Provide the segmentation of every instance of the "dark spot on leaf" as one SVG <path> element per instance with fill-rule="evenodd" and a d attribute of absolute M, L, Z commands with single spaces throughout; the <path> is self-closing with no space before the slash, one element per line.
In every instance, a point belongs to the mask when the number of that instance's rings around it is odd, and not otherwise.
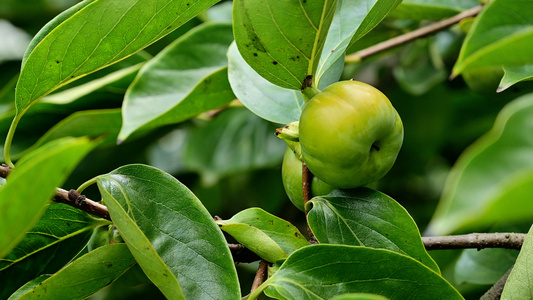
<path fill-rule="evenodd" d="M 66 224 L 69 228 L 71 225 L 68 221 Z"/>
<path fill-rule="evenodd" d="M 114 265 L 111 263 L 106 265 L 107 268 L 110 268 Z"/>
<path fill-rule="evenodd" d="M 276 61 L 271 62 L 275 65 L 277 65 L 279 63 Z"/>
<path fill-rule="evenodd" d="M 273 220 L 268 220 L 268 224 L 271 225 L 275 224 L 274 223 Z"/>
<path fill-rule="evenodd" d="M 294 236 L 298 238 L 300 235 L 297 231 L 296 233 L 295 231 Z"/>
<path fill-rule="evenodd" d="M 185 5 L 189 6 L 191 4 L 188 3 Z"/>
<path fill-rule="evenodd" d="M 75 77 L 74 76 L 70 76 L 71 79 Z"/>
<path fill-rule="evenodd" d="M 161 274 L 165 277 L 168 277 L 168 274 L 166 273 Z"/>
<path fill-rule="evenodd" d="M 59 64 L 61 62 L 58 60 L 56 60 L 56 63 Z"/>
<path fill-rule="evenodd" d="M 375 144 L 372 144 L 371 148 L 377 151 L 381 150 L 380 149 L 380 147 Z"/>
<path fill-rule="evenodd" d="M 257 53 L 253 53 L 253 56 L 257 57 L 259 55 Z"/>

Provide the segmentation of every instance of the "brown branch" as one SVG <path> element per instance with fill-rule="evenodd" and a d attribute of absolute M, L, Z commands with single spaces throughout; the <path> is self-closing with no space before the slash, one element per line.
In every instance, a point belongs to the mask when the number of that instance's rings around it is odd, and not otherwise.
<path fill-rule="evenodd" d="M 527 234 L 517 233 L 473 233 L 471 234 L 450 236 L 430 237 L 423 237 L 422 239 L 426 250 L 438 250 L 459 249 L 474 248 L 478 249 L 489 248 L 520 249 Z"/>
<path fill-rule="evenodd" d="M 512 266 L 487 292 L 479 299 L 482 300 L 498 300 L 500 299 L 506 282 L 513 268 Z"/>
<path fill-rule="evenodd" d="M 313 175 L 310 171 L 304 161 L 302 164 L 302 187 L 303 201 L 304 207 L 311 197 L 311 184 L 313 176 Z M 319 244 L 310 228 L 308 221 L 307 222 L 307 230 L 309 237 L 309 243 L 312 244 Z M 306 221 L 307 219 L 307 211 L 305 212 L 306 216 Z"/>
<path fill-rule="evenodd" d="M 268 272 L 268 262 L 263 259 L 261 259 L 258 269 L 251 288 L 250 294 L 252 293 L 266 280 Z"/>
<path fill-rule="evenodd" d="M 53 197 L 53 201 L 66 204 L 76 208 L 84 211 L 92 215 L 109 220 L 111 220 L 109 212 L 107 207 L 95 201 L 91 200 L 80 194 L 75 190 L 66 191 L 66 190 L 60 188 L 56 188 L 56 192 Z"/>
<path fill-rule="evenodd" d="M 404 44 L 414 40 L 431 34 L 439 31 L 457 23 L 466 18 L 476 16 L 482 9 L 484 6 L 480 5 L 460 13 L 452 17 L 429 25 L 396 37 L 390 39 L 354 53 L 346 56 L 345 61 L 348 62 L 358 62 L 370 56 Z"/>
<path fill-rule="evenodd" d="M 0 166 L 0 177 L 5 178 L 8 176 L 12 169 L 12 168 L 6 165 L 7 164 L 3 164 L 1 165 Z"/>
<path fill-rule="evenodd" d="M 228 244 L 228 246 L 232 255 L 234 262 L 241 263 L 249 263 L 257 261 L 261 259 L 259 256 L 241 244 Z"/>

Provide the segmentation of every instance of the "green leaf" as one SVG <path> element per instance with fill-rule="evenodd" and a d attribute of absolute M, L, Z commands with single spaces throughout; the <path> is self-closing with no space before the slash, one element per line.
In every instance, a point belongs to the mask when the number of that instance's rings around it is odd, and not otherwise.
<path fill-rule="evenodd" d="M 445 280 L 439 275 L 414 259 L 388 250 L 353 246 L 320 244 L 302 248 L 294 252 L 283 264 L 276 273 L 269 278 L 249 299 L 253 299 L 266 288 L 265 292 L 268 296 L 278 299 L 329 299 L 340 294 L 351 293 L 370 293 L 377 294 L 394 299 L 431 299 L 438 295 L 439 299 L 463 299 L 459 293 Z"/>
<path fill-rule="evenodd" d="M 361 293 L 350 293 L 341 295 L 332 298 L 329 300 L 386 300 L 389 299 L 385 297 L 380 295 L 375 294 Z"/>
<path fill-rule="evenodd" d="M 193 29 L 168 46 L 144 66 L 126 94 L 123 110 L 124 124 L 119 136 L 119 140 L 124 140 L 133 132 L 142 127 L 151 127 L 180 122 L 208 110 L 218 108 L 228 103 L 235 98 L 231 90 L 227 77 L 227 69 L 223 68 L 227 65 L 226 51 L 233 40 L 231 24 L 206 23 Z"/>
<path fill-rule="evenodd" d="M 4 257 L 20 242 L 27 232 L 39 219 L 44 211 L 45 206 L 55 192 L 56 187 L 61 185 L 81 159 L 96 145 L 87 138 L 65 138 L 48 144 L 30 153 L 21 159 L 9 176 L 5 185 L 0 188 L 0 211 L 4 212 L 0 222 L 0 258 Z"/>
<path fill-rule="evenodd" d="M 459 1 L 441 0 L 403 0 L 401 4 L 389 15 L 394 18 L 410 19 L 415 20 L 438 20 L 455 15 L 474 6 L 479 5 L 479 1 L 475 0 L 463 0 Z"/>
<path fill-rule="evenodd" d="M 258 73 L 263 77 L 274 84 L 289 89 L 300 90 L 305 79 L 309 75 L 314 75 L 316 71 L 327 33 L 337 5 L 337 0 L 293 1 L 236 0 L 234 3 L 233 18 L 235 41 L 245 61 Z"/>
<path fill-rule="evenodd" d="M 343 58 L 347 48 L 356 41 L 365 35 L 379 23 L 383 20 L 383 18 L 399 4 L 402 0 L 338 0 L 337 8 L 329 29 L 315 79 L 315 83 L 320 81 L 323 75 L 338 61 Z"/>
<path fill-rule="evenodd" d="M 49 278 L 40 283 L 21 297 L 19 299 L 23 300 L 28 299 L 64 299 L 68 294 L 68 299 L 84 299 L 98 291 L 111 283 L 135 265 L 135 260 L 125 244 L 113 244 L 100 247 L 82 256 L 71 263 Z"/>
<path fill-rule="evenodd" d="M 36 37 L 35 46 L 27 56 L 17 85 L 16 98 L 17 115 L 23 114 L 29 107 L 43 96 L 60 87 L 83 76 L 123 59 L 148 46 L 189 20 L 208 7 L 217 2 L 216 0 L 199 1 L 183 0 L 167 0 L 156 2 L 148 0 L 126 0 L 122 1 L 104 0 L 96 0 L 81 3 L 76 9 L 65 15 L 60 15 L 43 37 L 44 33 Z"/>
<path fill-rule="evenodd" d="M 505 73 L 498 87 L 497 92 L 502 92 L 513 85 L 519 82 L 529 80 L 533 80 L 533 64 L 525 64 L 527 65 L 509 67 L 508 65 L 503 67 Z"/>
<path fill-rule="evenodd" d="M 515 262 L 518 254 L 518 250 L 493 248 L 481 249 L 483 250 L 471 249 L 467 249 L 463 250 L 456 263 L 454 269 L 454 281 L 458 284 L 471 283 L 485 285 L 491 285 L 498 281 L 513 265 Z"/>
<path fill-rule="evenodd" d="M 48 131 L 33 145 L 19 155 L 23 155 L 49 142 L 60 138 L 69 136 L 76 137 L 86 136 L 94 138 L 99 137 L 103 137 L 100 141 L 99 147 L 115 145 L 119 130 L 122 123 L 121 109 L 103 109 L 99 110 L 93 110 L 76 112 L 58 123 Z"/>
<path fill-rule="evenodd" d="M 530 136 L 533 126 L 531 119 L 533 112 L 533 94 L 528 94 L 517 99 L 505 106 L 499 114 L 492 129 L 472 145 L 462 154 L 453 167 L 448 178 L 438 206 L 428 228 L 428 232 L 432 235 L 438 235 L 449 234 L 458 230 L 465 230 L 470 227 L 477 227 L 491 224 L 495 222 L 530 220 L 533 215 L 533 208 L 530 204 L 530 195 L 533 191 L 533 156 L 530 155 L 533 150 L 533 141 Z"/>
<path fill-rule="evenodd" d="M 533 267 L 533 238 L 532 240 L 533 225 L 527 235 L 514 266 L 505 284 L 501 297 L 502 300 L 521 299 L 531 299 L 531 295 L 533 294 L 533 280 L 531 271 Z"/>
<path fill-rule="evenodd" d="M 359 188 L 354 190 L 336 190 L 325 196 L 316 197 L 311 200 L 312 207 L 308 212 L 308 219 L 309 225 L 315 236 L 320 243 L 352 245 L 386 249 L 410 256 L 424 264 L 434 271 L 439 273 L 439 268 L 424 248 L 418 228 L 413 220 L 406 210 L 393 199 L 382 193 L 366 188 Z"/>
<path fill-rule="evenodd" d="M 21 287 L 14 293 L 7 299 L 9 300 L 16 300 L 29 291 L 31 291 L 36 286 L 45 280 L 51 277 L 51 275 L 45 274 L 47 275 L 42 275 L 28 282 Z"/>
<path fill-rule="evenodd" d="M 222 230 L 228 233 L 240 243 L 267 261 L 274 263 L 285 258 L 299 248 L 309 245 L 307 241 L 294 225 L 259 208 L 250 208 L 238 213 L 228 220 L 220 220 L 216 222 Z"/>
<path fill-rule="evenodd" d="M 23 284 L 41 274 L 54 273 L 70 261 L 86 244 L 94 227 L 101 225 L 105 221 L 93 218 L 83 211 L 61 203 L 50 204 L 42 217 L 33 228 L 29 231 L 25 237 L 7 256 L 0 260 L 0 282 L 2 282 L 2 289 L 0 289 L 0 299 L 4 299 Z"/>
<path fill-rule="evenodd" d="M 530 17 L 533 13 L 533 8 L 529 0 L 494 0 L 485 6 L 483 10 L 476 19 L 464 42 L 458 59 L 452 71 L 452 76 L 456 76 L 460 74 L 465 70 L 483 67 L 496 66 L 520 66 L 524 64 L 533 62 L 533 56 L 531 56 L 531 46 L 533 43 L 533 18 Z"/>
<path fill-rule="evenodd" d="M 189 140 L 186 145 L 183 161 L 190 170 L 200 172 L 205 182 L 210 183 L 217 181 L 221 177 L 242 172 L 279 165 L 282 159 L 286 146 L 284 142 L 274 136 L 276 127 L 259 118 L 244 108 L 228 109 L 217 115 L 215 119 L 204 126 L 192 132 Z"/>
<path fill-rule="evenodd" d="M 99 176 L 97 180 L 98 186 L 111 215 L 113 221 L 130 250 L 145 273 L 168 299 L 203 298 L 239 299 L 240 292 L 235 267 L 224 237 L 203 205 L 187 188 L 170 175 L 152 167 L 141 165 L 128 165 L 115 170 L 108 174 Z"/>

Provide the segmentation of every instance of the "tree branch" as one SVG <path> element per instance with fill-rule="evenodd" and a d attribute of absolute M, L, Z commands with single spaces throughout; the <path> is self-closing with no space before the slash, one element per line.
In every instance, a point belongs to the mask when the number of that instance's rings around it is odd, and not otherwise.
<path fill-rule="evenodd" d="M 302 184 L 303 204 L 305 208 L 306 203 L 311 199 L 311 184 L 313 176 L 313 175 L 310 171 L 304 161 L 302 164 Z M 307 220 L 307 210 L 305 213 L 307 224 L 307 230 L 309 237 L 309 243 L 312 244 L 317 244 L 318 242 L 310 228 L 309 224 Z"/>
<path fill-rule="evenodd" d="M 471 234 L 450 236 L 430 237 L 423 237 L 422 239 L 426 250 L 437 250 L 458 249 L 475 248 L 479 250 L 485 248 L 497 248 L 514 249 L 519 250 L 523 244 L 526 234 L 518 233 L 473 233 Z"/>
<path fill-rule="evenodd" d="M 268 262 L 263 259 L 261 259 L 256 275 L 253 281 L 252 287 L 250 293 L 251 294 L 266 280 L 268 272 Z"/>
<path fill-rule="evenodd" d="M 429 25 L 396 37 L 390 39 L 359 51 L 346 56 L 345 61 L 347 62 L 356 63 L 370 56 L 404 44 L 414 40 L 431 34 L 439 31 L 457 23 L 466 18 L 475 16 L 482 10 L 483 6 L 479 5 L 456 15 L 452 17 Z"/>
<path fill-rule="evenodd" d="M 512 266 L 487 292 L 479 299 L 482 300 L 499 300 L 503 291 L 506 282 L 513 268 Z"/>

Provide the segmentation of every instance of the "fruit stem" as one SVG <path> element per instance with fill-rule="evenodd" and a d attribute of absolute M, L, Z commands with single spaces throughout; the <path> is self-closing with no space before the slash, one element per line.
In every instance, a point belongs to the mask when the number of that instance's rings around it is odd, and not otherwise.
<path fill-rule="evenodd" d="M 309 102 L 313 97 L 320 93 L 320 90 L 312 86 L 310 86 L 305 88 L 301 90 L 305 103 Z"/>
<path fill-rule="evenodd" d="M 16 168 L 11 160 L 10 154 L 11 146 L 15 131 L 19 122 L 20 118 L 21 115 L 16 115 L 12 122 L 7 135 L 4 145 L 4 161 L 9 167 L 14 168 Z"/>

